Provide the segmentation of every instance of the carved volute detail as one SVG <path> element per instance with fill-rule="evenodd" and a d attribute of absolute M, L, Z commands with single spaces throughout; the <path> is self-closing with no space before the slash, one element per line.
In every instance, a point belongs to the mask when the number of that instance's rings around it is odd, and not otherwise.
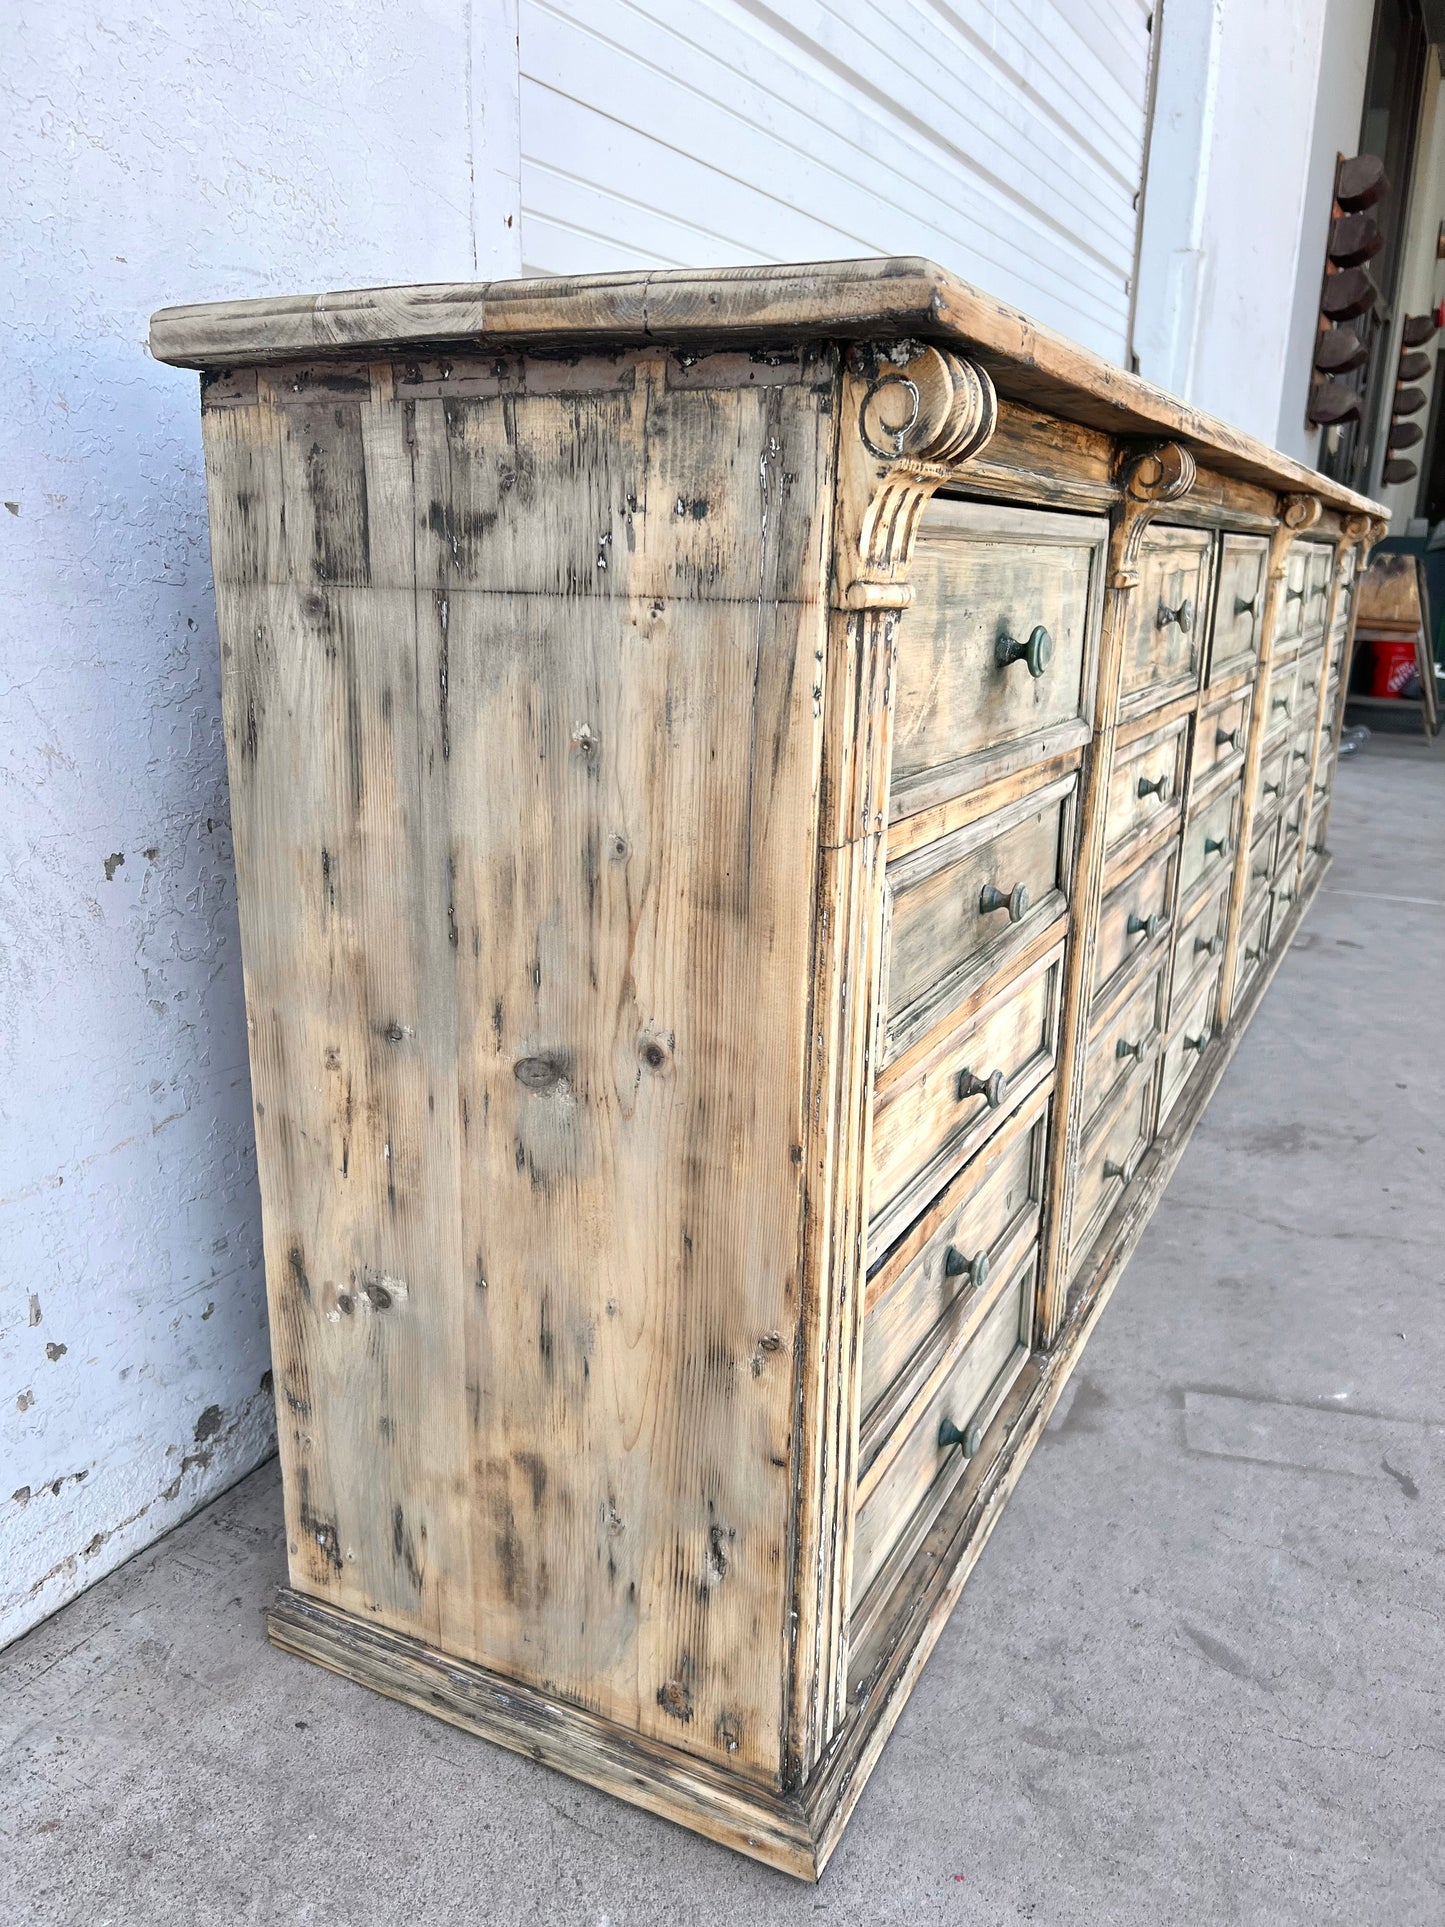
<path fill-rule="evenodd" d="M 997 421 L 997 397 L 987 372 L 948 350 L 913 342 L 900 342 L 886 349 L 859 346 L 850 355 L 844 406 L 853 417 L 844 430 L 856 429 L 856 453 L 868 470 L 871 487 L 859 518 L 853 578 L 843 585 L 843 605 L 851 610 L 907 608 L 912 596 L 905 577 L 922 512 L 933 492 L 989 443 Z"/>
<path fill-rule="evenodd" d="M 1120 451 L 1117 468 L 1122 500 L 1119 542 L 1115 551 L 1115 563 L 1109 586 L 1121 592 L 1134 588 L 1138 581 L 1137 556 L 1144 531 L 1159 509 L 1185 496 L 1193 487 L 1197 472 L 1195 458 L 1188 448 L 1178 442 L 1150 442 Z"/>

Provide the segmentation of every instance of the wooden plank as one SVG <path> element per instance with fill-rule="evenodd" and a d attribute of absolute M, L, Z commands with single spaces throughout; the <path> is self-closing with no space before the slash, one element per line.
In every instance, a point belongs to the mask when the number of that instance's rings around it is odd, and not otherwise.
<path fill-rule="evenodd" d="M 1171 437 L 1204 451 L 1215 471 L 1268 489 L 1309 489 L 1339 508 L 1374 515 L 1376 505 L 1095 356 L 917 256 L 702 271 L 684 269 L 518 281 L 361 290 L 165 308 L 152 317 L 150 344 L 154 358 L 183 366 L 215 368 L 328 354 L 354 355 L 417 345 L 640 339 L 680 342 L 731 335 L 856 338 L 914 337 L 956 347 L 976 360 L 1003 396 L 1111 435 Z"/>

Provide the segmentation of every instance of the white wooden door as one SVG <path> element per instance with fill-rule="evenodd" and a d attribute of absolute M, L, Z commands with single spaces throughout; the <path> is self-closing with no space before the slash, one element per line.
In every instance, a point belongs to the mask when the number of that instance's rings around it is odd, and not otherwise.
<path fill-rule="evenodd" d="M 520 0 L 519 37 L 524 272 L 575 273 L 618 268 L 922 254 L 1106 355 L 1125 355 L 1138 197 L 1145 150 L 1150 39 L 1146 0 L 857 0 L 571 0 Z"/>

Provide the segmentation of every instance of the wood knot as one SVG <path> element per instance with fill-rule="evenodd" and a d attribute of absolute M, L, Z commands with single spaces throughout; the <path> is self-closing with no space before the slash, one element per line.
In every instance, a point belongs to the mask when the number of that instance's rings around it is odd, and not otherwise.
<path fill-rule="evenodd" d="M 514 1064 L 514 1076 L 523 1087 L 535 1093 L 541 1094 L 553 1091 L 564 1094 L 571 1088 L 571 1059 L 562 1051 L 525 1056 Z"/>

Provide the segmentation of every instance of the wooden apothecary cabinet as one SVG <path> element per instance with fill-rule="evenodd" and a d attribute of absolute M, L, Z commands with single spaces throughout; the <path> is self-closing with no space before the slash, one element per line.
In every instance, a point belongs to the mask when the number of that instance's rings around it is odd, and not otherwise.
<path fill-rule="evenodd" d="M 815 1877 L 1322 871 L 1353 579 L 1382 511 L 1032 325 L 922 261 L 896 261 L 367 292 L 167 310 L 153 320 L 153 353 L 200 371 L 291 1579 L 269 1622 L 276 1642 L 799 1874 Z"/>

